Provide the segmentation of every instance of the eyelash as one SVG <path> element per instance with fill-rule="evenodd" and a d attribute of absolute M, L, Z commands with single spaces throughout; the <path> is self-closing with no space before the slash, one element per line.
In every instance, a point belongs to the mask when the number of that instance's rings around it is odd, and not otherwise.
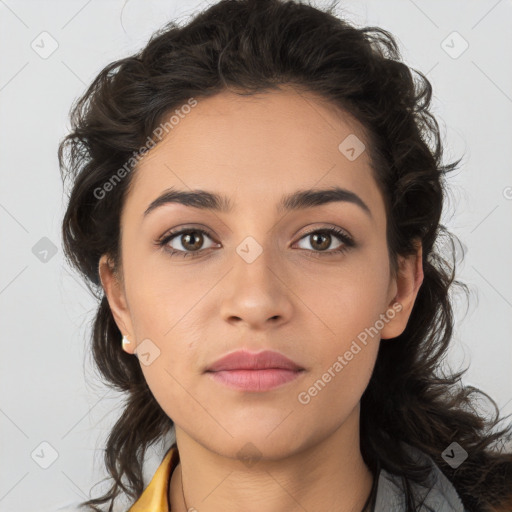
<path fill-rule="evenodd" d="M 341 229 L 333 227 L 334 228 L 323 228 L 315 229 L 304 234 L 299 240 L 316 233 L 324 233 L 336 235 L 343 243 L 338 249 L 327 251 L 315 251 L 307 249 L 301 249 L 314 254 L 314 257 L 321 257 L 341 254 L 355 246 L 355 241 L 343 231 Z M 167 248 L 167 244 L 173 239 L 183 234 L 194 232 L 200 233 L 213 239 L 213 237 L 205 230 L 198 228 L 186 228 L 181 230 L 169 232 L 160 239 L 156 241 L 156 245 L 163 248 L 171 257 L 176 255 L 184 258 L 189 257 L 194 258 L 201 254 L 204 250 L 204 249 L 196 251 L 184 251 Z"/>

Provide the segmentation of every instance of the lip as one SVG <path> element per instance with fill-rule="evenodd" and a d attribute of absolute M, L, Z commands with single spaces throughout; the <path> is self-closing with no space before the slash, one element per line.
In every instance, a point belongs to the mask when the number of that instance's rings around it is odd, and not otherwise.
<path fill-rule="evenodd" d="M 279 352 L 267 350 L 256 353 L 252 353 L 246 350 L 238 350 L 221 358 L 207 368 L 206 372 L 213 380 L 233 389 L 249 392 L 263 392 L 279 387 L 294 380 L 305 373 L 305 369 Z"/>
<path fill-rule="evenodd" d="M 271 369 L 255 370 L 224 370 L 212 372 L 207 372 L 211 379 L 224 385 L 230 388 L 246 392 L 263 392 L 280 387 L 294 380 L 306 372 L 303 370 L 292 370 L 272 368 Z"/>
<path fill-rule="evenodd" d="M 253 353 L 246 350 L 238 350 L 222 357 L 206 368 L 206 372 L 215 372 L 227 370 L 258 370 L 279 369 L 292 371 L 305 370 L 296 363 L 279 352 L 268 350 L 261 351 L 257 353 Z"/>

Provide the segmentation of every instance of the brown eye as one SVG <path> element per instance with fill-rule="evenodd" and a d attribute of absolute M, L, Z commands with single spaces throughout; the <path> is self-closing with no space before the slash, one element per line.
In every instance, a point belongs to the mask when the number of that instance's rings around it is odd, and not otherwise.
<path fill-rule="evenodd" d="M 329 227 L 312 230 L 302 236 L 298 243 L 303 243 L 303 239 L 308 242 L 310 247 L 301 247 L 299 244 L 299 249 L 306 249 L 306 253 L 310 256 L 318 258 L 323 257 L 329 257 L 340 256 L 351 249 L 357 246 L 356 242 L 347 232 L 340 228 L 336 227 Z M 329 247 L 337 238 L 338 244 L 333 247 Z"/>
<path fill-rule="evenodd" d="M 213 242 L 210 236 L 206 231 L 199 229 L 184 229 L 177 232 L 172 232 L 162 239 L 159 243 L 160 246 L 164 246 L 167 251 L 173 255 L 190 256 L 196 253 L 200 253 L 204 250 L 213 246 Z M 204 247 L 205 238 L 211 241 L 209 246 Z"/>
<path fill-rule="evenodd" d="M 329 230 L 317 230 L 313 232 L 308 233 L 300 240 L 308 240 L 310 247 L 302 247 L 300 248 L 311 249 L 317 252 L 325 251 L 330 248 L 334 250 L 341 246 L 345 240 L 343 239 L 341 234 L 337 234 L 332 232 L 332 230 Z M 342 240 L 342 242 L 338 242 L 338 245 L 334 247 L 330 247 L 333 241 L 333 235 L 334 233 L 334 239 L 337 238 Z"/>

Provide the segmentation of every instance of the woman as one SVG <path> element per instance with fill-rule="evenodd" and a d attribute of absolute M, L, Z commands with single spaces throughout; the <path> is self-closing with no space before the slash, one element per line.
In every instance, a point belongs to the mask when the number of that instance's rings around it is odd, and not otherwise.
<path fill-rule="evenodd" d="M 129 511 L 389 511 L 512 511 L 512 456 L 496 446 L 512 429 L 496 429 L 500 414 L 488 421 L 471 407 L 478 390 L 460 387 L 461 372 L 447 377 L 439 369 L 452 335 L 453 319 L 448 293 L 454 285 L 454 265 L 438 250 L 454 237 L 440 224 L 446 175 L 461 161 L 443 166 L 438 124 L 429 111 L 431 85 L 423 75 L 415 82 L 390 33 L 375 27 L 357 29 L 328 11 L 281 0 L 222 0 L 180 27 L 172 23 L 157 33 L 140 53 L 110 64 L 99 74 L 72 112 L 73 129 L 58 149 L 62 172 L 72 180 L 68 209 L 62 222 L 66 256 L 97 292 L 100 301 L 91 342 L 95 361 L 109 385 L 127 393 L 126 407 L 108 437 L 104 463 L 115 482 L 109 492 L 82 505 L 92 511 L 124 492 L 133 500 Z M 176 437 L 146 489 L 141 474 L 146 449 L 169 434 Z"/>

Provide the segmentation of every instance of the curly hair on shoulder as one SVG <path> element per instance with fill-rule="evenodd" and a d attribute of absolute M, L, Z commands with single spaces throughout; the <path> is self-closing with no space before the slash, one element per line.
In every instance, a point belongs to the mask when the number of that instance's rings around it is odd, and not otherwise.
<path fill-rule="evenodd" d="M 172 21 L 156 32 L 140 52 L 107 65 L 73 106 L 71 113 L 72 130 L 60 143 L 58 156 L 63 179 L 71 181 L 68 206 L 61 226 L 66 259 L 78 270 L 99 301 L 92 334 L 92 351 L 96 365 L 109 386 L 127 394 L 124 410 L 108 436 L 104 462 L 114 484 L 106 494 L 81 504 L 97 512 L 99 504 L 110 503 L 110 512 L 120 491 L 138 499 L 143 490 L 142 466 L 147 448 L 172 430 L 173 423 L 152 396 L 137 359 L 124 352 L 119 342 L 121 335 L 102 290 L 97 265 L 102 254 L 108 254 L 116 266 L 120 261 L 120 212 L 134 173 L 119 182 L 109 194 L 108 201 L 98 200 L 96 190 L 132 157 L 167 114 L 192 98 L 207 98 L 227 89 L 253 94 L 288 84 L 317 94 L 357 119 L 364 129 L 375 178 L 386 203 L 388 251 L 396 273 L 398 255 L 413 254 L 417 238 L 422 242 L 424 279 L 405 331 L 391 343 L 382 343 L 371 380 L 361 400 L 361 453 L 371 471 L 383 468 L 409 482 L 422 482 L 429 468 L 416 466 L 404 450 L 403 441 L 427 453 L 454 485 L 468 511 L 512 511 L 512 455 L 498 444 L 510 439 L 512 426 L 498 428 L 503 420 L 494 401 L 480 390 L 462 384 L 461 377 L 466 370 L 446 375 L 440 368 L 453 334 L 454 320 L 450 294 L 455 286 L 467 292 L 467 286 L 455 279 L 454 236 L 440 223 L 448 173 L 456 169 L 462 159 L 443 166 L 439 125 L 430 111 L 432 88 L 426 76 L 404 64 L 396 41 L 390 33 L 379 27 L 356 28 L 334 13 L 334 4 L 322 11 L 305 3 L 280 0 L 222 0 L 197 14 L 183 26 Z M 455 440 L 468 452 L 468 459 L 455 470 L 445 462 L 440 453 Z M 495 415 L 489 419 L 479 412 L 475 402 L 482 397 L 495 407 Z M 408 511 L 417 510 L 408 495 Z"/>

